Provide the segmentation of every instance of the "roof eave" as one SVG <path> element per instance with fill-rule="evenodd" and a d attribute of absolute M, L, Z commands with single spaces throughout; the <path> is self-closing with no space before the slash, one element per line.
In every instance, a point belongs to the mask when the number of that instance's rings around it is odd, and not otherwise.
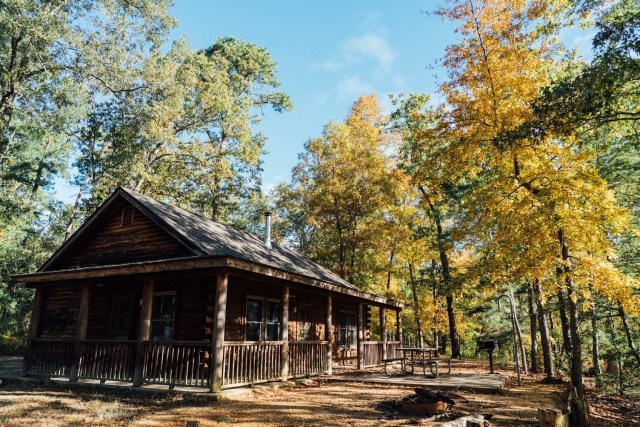
<path fill-rule="evenodd" d="M 195 257 L 177 258 L 113 265 L 86 267 L 73 269 L 53 271 L 39 271 L 35 273 L 18 274 L 12 277 L 13 283 L 24 283 L 28 286 L 59 281 L 104 278 L 140 274 L 152 274 L 152 273 L 226 267 L 255 273 L 270 277 L 277 278 L 314 287 L 368 301 L 372 301 L 387 308 L 402 309 L 406 305 L 392 299 L 354 289 L 348 288 L 343 285 L 320 280 L 268 266 L 232 257 Z"/>

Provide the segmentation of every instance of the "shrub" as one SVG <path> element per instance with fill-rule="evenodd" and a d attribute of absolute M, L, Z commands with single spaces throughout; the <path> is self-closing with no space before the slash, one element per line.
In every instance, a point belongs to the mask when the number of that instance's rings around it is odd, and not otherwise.
<path fill-rule="evenodd" d="M 24 354 L 26 344 L 24 339 L 11 336 L 4 335 L 0 335 L 0 355 L 21 356 Z"/>

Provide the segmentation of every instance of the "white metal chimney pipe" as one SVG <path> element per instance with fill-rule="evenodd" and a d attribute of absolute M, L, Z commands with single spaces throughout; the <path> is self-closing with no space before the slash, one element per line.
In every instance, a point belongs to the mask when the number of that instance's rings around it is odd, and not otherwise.
<path fill-rule="evenodd" d="M 272 248 L 271 239 L 271 212 L 267 211 L 266 213 L 265 211 L 265 239 L 264 246 L 270 249 Z"/>

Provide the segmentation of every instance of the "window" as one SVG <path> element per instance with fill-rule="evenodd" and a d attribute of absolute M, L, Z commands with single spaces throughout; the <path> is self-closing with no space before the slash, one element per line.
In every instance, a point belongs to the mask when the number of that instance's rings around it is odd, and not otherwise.
<path fill-rule="evenodd" d="M 162 293 L 154 293 L 151 320 L 151 340 L 169 340 L 173 339 L 176 294 L 176 292 L 164 292 Z"/>
<path fill-rule="evenodd" d="M 121 340 L 125 340 L 129 339 L 133 323 L 134 305 L 135 299 L 133 295 L 115 295 L 112 300 L 111 316 L 110 321 L 110 327 L 109 331 L 111 339 Z"/>
<path fill-rule="evenodd" d="M 308 341 L 312 339 L 312 333 L 311 329 L 312 321 L 312 317 L 311 306 L 299 306 L 299 322 L 300 328 L 299 341 Z"/>
<path fill-rule="evenodd" d="M 280 302 L 275 300 L 271 300 L 263 298 L 248 297 L 246 307 L 246 330 L 245 335 L 247 341 L 275 341 L 279 339 L 280 327 Z"/>
<path fill-rule="evenodd" d="M 357 345 L 357 318 L 354 312 L 339 311 L 339 345 L 343 347 L 350 348 L 355 348 Z"/>

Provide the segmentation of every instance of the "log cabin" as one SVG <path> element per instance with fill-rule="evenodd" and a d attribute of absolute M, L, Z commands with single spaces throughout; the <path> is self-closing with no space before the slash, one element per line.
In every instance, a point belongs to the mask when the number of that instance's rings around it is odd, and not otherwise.
<path fill-rule="evenodd" d="M 137 387 L 147 384 L 164 384 L 171 388 L 178 386 L 205 387 L 212 392 L 264 382 L 331 373 L 335 365 L 352 365 L 357 368 L 378 364 L 401 343 L 400 313 L 403 303 L 361 291 L 337 275 L 286 246 L 270 242 L 270 215 L 266 216 L 266 235 L 263 239 L 124 188 L 118 188 L 44 264 L 37 272 L 13 276 L 13 281 L 36 289 L 23 368 L 24 376 L 67 377 L 70 382 L 81 380 L 117 381 Z M 370 341 L 370 307 L 379 307 L 381 341 Z M 386 321 L 388 312 L 396 312 L 396 335 L 388 339 Z"/>

